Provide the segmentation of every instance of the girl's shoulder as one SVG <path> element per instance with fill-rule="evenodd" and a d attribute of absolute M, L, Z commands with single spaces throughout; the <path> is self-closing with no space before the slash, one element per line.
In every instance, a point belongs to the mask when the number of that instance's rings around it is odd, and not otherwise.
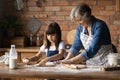
<path fill-rule="evenodd" d="M 40 45 L 40 48 L 44 49 L 45 47 L 44 43 L 41 47 Z"/>
<path fill-rule="evenodd" d="M 59 47 L 57 48 L 61 49 L 65 49 L 65 44 L 62 40 L 59 44 Z"/>
<path fill-rule="evenodd" d="M 61 44 L 65 45 L 64 41 L 62 41 L 58 44 L 60 45 Z"/>
<path fill-rule="evenodd" d="M 45 45 L 43 44 L 40 48 L 40 49 L 43 53 L 45 50 Z"/>

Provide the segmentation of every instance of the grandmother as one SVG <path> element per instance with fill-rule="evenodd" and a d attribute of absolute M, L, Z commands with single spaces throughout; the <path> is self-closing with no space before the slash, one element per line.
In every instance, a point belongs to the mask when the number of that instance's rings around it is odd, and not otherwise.
<path fill-rule="evenodd" d="M 76 30 L 76 34 L 74 39 L 74 43 L 72 45 L 67 56 L 64 60 L 63 60 L 59 62 L 73 64 L 80 63 L 84 61 L 86 61 L 86 64 L 89 65 L 98 65 L 96 66 L 107 64 L 107 57 L 109 53 L 117 52 L 116 48 L 115 47 L 111 42 L 111 38 L 109 30 L 107 25 L 104 21 L 99 19 L 92 15 L 91 10 L 90 6 L 84 3 L 82 3 L 78 5 L 71 10 L 70 18 L 75 22 L 78 23 L 78 26 Z M 85 50 L 79 54 L 78 54 L 79 52 L 82 47 L 84 47 Z"/>

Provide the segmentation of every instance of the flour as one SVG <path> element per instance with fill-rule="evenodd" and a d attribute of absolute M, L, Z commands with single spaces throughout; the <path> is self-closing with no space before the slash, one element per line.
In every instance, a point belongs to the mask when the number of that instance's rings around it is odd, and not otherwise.
<path fill-rule="evenodd" d="M 49 73 L 53 72 L 58 73 L 66 73 L 70 74 L 84 72 L 93 72 L 100 71 L 100 69 L 98 68 L 91 68 L 90 66 L 90 68 L 76 69 L 67 68 L 59 64 L 53 67 L 39 67 L 32 65 L 28 65 L 20 66 L 20 67 L 25 69 L 27 71 L 33 71 L 40 72 L 38 71 L 42 72 L 46 72 Z"/>

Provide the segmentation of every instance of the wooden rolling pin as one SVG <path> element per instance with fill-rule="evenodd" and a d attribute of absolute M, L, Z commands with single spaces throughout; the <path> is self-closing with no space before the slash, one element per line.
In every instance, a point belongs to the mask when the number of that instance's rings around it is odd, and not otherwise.
<path fill-rule="evenodd" d="M 104 65 L 106 66 L 89 66 L 81 64 L 62 64 L 63 66 L 69 68 L 73 69 L 77 69 L 90 68 L 100 68 L 101 71 L 113 71 L 120 70 L 120 65 L 116 66 Z"/>
<path fill-rule="evenodd" d="M 62 64 L 63 66 L 69 68 L 74 69 L 78 69 L 87 68 L 87 66 L 86 65 L 78 64 Z"/>
<path fill-rule="evenodd" d="M 120 70 L 120 65 L 116 66 L 112 66 L 108 65 L 106 66 L 101 66 L 100 69 L 102 71 L 111 71 Z"/>

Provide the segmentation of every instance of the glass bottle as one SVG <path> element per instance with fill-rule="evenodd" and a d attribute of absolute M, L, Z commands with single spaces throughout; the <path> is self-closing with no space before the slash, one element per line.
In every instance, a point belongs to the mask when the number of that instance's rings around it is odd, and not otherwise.
<path fill-rule="evenodd" d="M 37 35 L 36 42 L 36 46 L 40 46 L 40 37 L 38 33 Z"/>
<path fill-rule="evenodd" d="M 15 45 L 11 45 L 11 48 L 9 54 L 9 68 L 12 69 L 16 69 L 17 67 L 17 52 L 15 48 Z"/>
<path fill-rule="evenodd" d="M 4 64 L 8 66 L 9 64 L 9 52 L 5 52 L 5 55 L 6 59 L 4 63 L 6 63 Z"/>
<path fill-rule="evenodd" d="M 30 34 L 30 46 L 34 45 L 33 44 L 33 34 Z"/>

